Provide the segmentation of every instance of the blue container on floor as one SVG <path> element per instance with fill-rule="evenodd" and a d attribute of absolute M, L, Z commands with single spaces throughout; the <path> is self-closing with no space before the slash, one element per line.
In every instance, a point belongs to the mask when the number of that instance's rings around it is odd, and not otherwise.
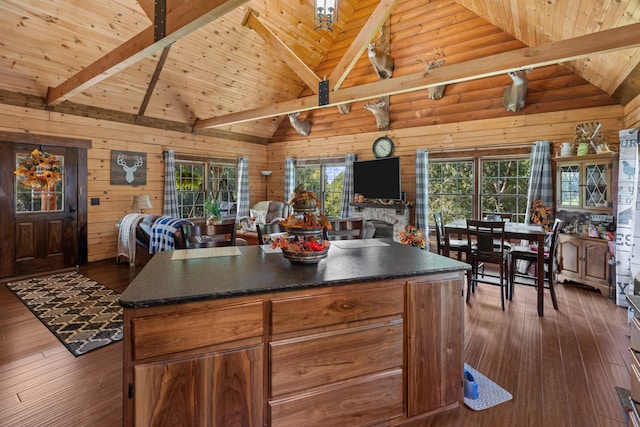
<path fill-rule="evenodd" d="M 479 396 L 479 390 L 478 385 L 469 371 L 465 369 L 464 372 L 464 398 L 477 399 Z"/>

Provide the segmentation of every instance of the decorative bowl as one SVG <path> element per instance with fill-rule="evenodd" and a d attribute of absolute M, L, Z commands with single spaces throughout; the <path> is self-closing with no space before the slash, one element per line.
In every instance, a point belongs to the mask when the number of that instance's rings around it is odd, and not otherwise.
<path fill-rule="evenodd" d="M 283 256 L 293 262 L 311 264 L 318 263 L 322 259 L 327 257 L 329 248 L 322 251 L 302 252 L 291 252 L 282 250 Z"/>

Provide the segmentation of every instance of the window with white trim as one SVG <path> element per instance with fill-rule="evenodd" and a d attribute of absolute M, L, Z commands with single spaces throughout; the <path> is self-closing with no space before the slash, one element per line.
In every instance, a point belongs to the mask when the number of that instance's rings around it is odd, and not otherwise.
<path fill-rule="evenodd" d="M 490 158 L 429 160 L 429 212 L 442 212 L 444 224 L 455 219 L 466 218 L 482 218 L 485 213 L 508 213 L 512 215 L 512 220 L 516 222 L 525 222 L 530 171 L 530 161 L 528 157 L 496 157 Z M 433 218 L 428 219 L 433 225 Z"/>
<path fill-rule="evenodd" d="M 223 215 L 228 216 L 235 215 L 237 211 L 237 164 L 232 161 L 219 160 L 199 161 L 180 159 L 176 159 L 176 185 L 178 192 L 178 207 L 181 218 L 194 219 L 205 219 L 204 203 L 205 199 L 214 199 L 219 202 Z"/>
<path fill-rule="evenodd" d="M 337 160 L 327 160 L 317 161 L 309 160 L 296 162 L 296 186 L 302 183 L 306 190 L 314 191 L 321 201 L 320 211 L 331 217 L 338 217 L 340 214 L 340 209 L 345 169 L 345 165 L 344 160 Z"/>

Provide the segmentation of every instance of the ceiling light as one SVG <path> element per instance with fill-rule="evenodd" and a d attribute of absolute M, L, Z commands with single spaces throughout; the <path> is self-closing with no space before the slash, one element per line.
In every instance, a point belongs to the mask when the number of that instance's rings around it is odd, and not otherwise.
<path fill-rule="evenodd" d="M 338 0 L 314 0 L 314 24 L 315 30 L 324 29 L 332 30 L 333 23 L 337 21 L 338 17 Z"/>

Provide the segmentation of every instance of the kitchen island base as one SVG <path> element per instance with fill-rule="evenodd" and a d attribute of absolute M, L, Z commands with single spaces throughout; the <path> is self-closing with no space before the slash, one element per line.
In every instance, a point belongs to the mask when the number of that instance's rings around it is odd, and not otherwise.
<path fill-rule="evenodd" d="M 463 270 L 427 275 L 200 301 L 124 309 L 124 425 L 129 426 L 172 425 L 241 426 L 396 425 L 459 406 L 463 401 Z"/>

